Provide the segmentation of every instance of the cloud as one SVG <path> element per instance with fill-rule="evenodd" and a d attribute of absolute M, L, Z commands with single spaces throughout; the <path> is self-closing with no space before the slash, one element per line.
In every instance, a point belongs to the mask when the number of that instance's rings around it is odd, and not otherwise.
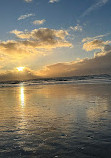
<path fill-rule="evenodd" d="M 41 25 L 45 23 L 47 21 L 44 19 L 42 20 L 37 20 L 33 21 L 33 24 L 36 25 Z"/>
<path fill-rule="evenodd" d="M 36 79 L 40 77 L 38 75 L 37 77 L 36 71 L 29 69 L 31 68 L 26 67 L 26 69 L 25 67 L 23 72 L 18 72 L 17 69 L 11 70 L 7 70 L 3 72 L 0 73 L 0 81 L 12 81 L 19 80 L 17 81 L 25 80 Z"/>
<path fill-rule="evenodd" d="M 16 54 L 20 55 L 21 54 L 22 54 L 41 53 L 39 52 L 43 53 L 46 50 L 50 50 L 50 49 L 66 47 L 70 47 L 73 45 L 69 42 L 65 40 L 66 36 L 68 36 L 68 32 L 64 30 L 57 30 L 45 28 L 39 28 L 41 29 L 37 29 L 30 31 L 32 32 L 24 31 L 24 32 L 22 31 L 14 30 L 9 33 L 11 33 L 15 34 L 16 37 L 19 38 L 17 41 L 13 40 L 3 41 L 0 42 L 0 53 L 5 54 L 11 55 Z"/>
<path fill-rule="evenodd" d="M 28 3 L 29 3 L 33 1 L 34 0 L 23 0 Z"/>
<path fill-rule="evenodd" d="M 83 44 L 83 49 L 87 51 L 91 51 L 96 49 L 100 49 L 103 50 L 104 48 L 105 42 L 101 40 L 95 39 L 95 40 L 87 42 Z"/>
<path fill-rule="evenodd" d="M 67 76 L 65 77 L 72 76 L 81 76 L 88 75 L 105 74 L 111 74 L 111 45 L 108 45 L 108 43 L 111 43 L 111 41 L 106 41 L 106 42 L 99 40 L 95 40 L 88 43 L 85 46 L 85 50 L 89 51 L 97 49 L 100 49 L 100 51 L 95 53 L 94 57 L 90 59 L 88 58 L 87 58 L 77 61 L 63 63 L 59 63 L 51 65 L 46 66 L 45 68 L 38 72 L 38 75 L 45 77 L 60 77 Z"/>
<path fill-rule="evenodd" d="M 57 39 L 60 40 L 65 40 L 65 37 L 69 35 L 68 31 L 64 30 L 57 30 L 45 28 L 41 28 L 39 29 L 35 29 L 30 32 L 26 31 L 23 32 L 23 31 L 14 30 L 9 33 L 12 33 L 16 35 L 16 37 L 17 37 L 21 39 L 32 39 L 37 40 L 41 41 L 39 40 L 46 41 L 50 41 L 52 43 L 54 42 L 55 43 Z"/>
<path fill-rule="evenodd" d="M 47 77 L 59 77 L 78 76 L 92 75 L 99 74 L 111 74 L 111 52 L 101 56 L 97 56 L 91 59 L 87 59 L 87 58 L 77 62 L 63 63 L 59 63 L 54 65 L 50 65 L 46 67 L 38 73 L 40 76 Z"/>
<path fill-rule="evenodd" d="M 34 16 L 34 14 L 24 14 L 26 15 L 22 15 L 17 19 L 19 20 L 23 20 L 32 16 Z"/>
<path fill-rule="evenodd" d="M 91 41 L 97 39 L 101 39 L 106 36 L 110 35 L 110 33 L 105 33 L 107 34 L 100 35 L 93 37 L 89 37 L 83 38 L 82 42 L 85 43 L 83 42 Z"/>
<path fill-rule="evenodd" d="M 103 6 L 107 3 L 108 3 L 109 0 L 98 0 L 98 1 L 87 9 L 82 15 L 82 17 L 85 17 L 86 16 L 95 10 Z"/>
<path fill-rule="evenodd" d="M 100 49 L 100 51 L 95 53 L 95 56 L 89 59 L 90 58 L 85 58 L 81 60 L 80 59 L 76 61 L 60 63 L 52 64 L 54 65 L 49 65 L 42 69 L 38 71 L 31 70 L 28 68 L 25 69 L 24 73 L 15 71 L 16 70 L 10 71 L 6 71 L 0 74 L 0 80 L 21 80 L 32 79 L 40 77 L 60 77 L 79 76 L 91 75 L 104 74 L 111 74 L 111 41 L 94 40 L 89 43 L 85 42 L 86 46 L 85 50 L 89 51 L 97 49 Z M 12 49 L 15 46 L 12 44 L 11 46 L 9 42 L 9 45 L 3 45 L 3 49 L 8 48 Z M 0 48 L 1 50 L 1 46 L 0 44 Z M 89 47 L 90 44 L 90 49 Z M 87 48 L 88 45 L 88 50 Z M 13 41 L 11 42 L 13 43 Z M 84 48 L 84 45 L 83 46 Z M 16 49 L 16 46 L 15 47 Z"/>
<path fill-rule="evenodd" d="M 73 27 L 71 25 L 70 29 L 77 32 L 78 31 L 79 32 L 80 31 L 81 32 L 83 30 L 82 25 L 81 27 L 78 23 L 77 25 Z"/>
<path fill-rule="evenodd" d="M 49 0 L 49 3 L 54 3 L 60 1 L 58 0 Z"/>
<path fill-rule="evenodd" d="M 6 54 L 11 55 L 20 54 L 18 55 L 23 54 L 30 53 L 31 52 L 31 48 L 30 50 L 28 46 L 28 41 L 21 41 L 7 40 L 9 41 L 4 41 L 0 42 L 0 54 L 1 52 Z"/>
<path fill-rule="evenodd" d="M 111 41 L 105 41 L 105 42 L 101 40 L 97 39 L 96 39 L 92 41 L 89 41 L 83 44 L 83 49 L 87 51 L 91 51 L 97 49 L 99 49 L 103 51 L 108 51 L 108 50 L 111 46 L 108 44 L 111 44 Z"/>

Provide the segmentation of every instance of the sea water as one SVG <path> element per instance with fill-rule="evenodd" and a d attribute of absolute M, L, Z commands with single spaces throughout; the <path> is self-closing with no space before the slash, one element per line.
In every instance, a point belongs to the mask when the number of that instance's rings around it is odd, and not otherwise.
<path fill-rule="evenodd" d="M 0 91 L 0 158 L 56 158 L 111 158 L 111 84 L 108 82 L 96 82 L 96 83 L 87 81 L 89 82 L 74 83 L 66 84 L 67 83 L 57 84 L 46 84 L 48 85 L 36 84 L 28 84 L 20 83 L 16 85 L 14 84 L 1 86 Z"/>

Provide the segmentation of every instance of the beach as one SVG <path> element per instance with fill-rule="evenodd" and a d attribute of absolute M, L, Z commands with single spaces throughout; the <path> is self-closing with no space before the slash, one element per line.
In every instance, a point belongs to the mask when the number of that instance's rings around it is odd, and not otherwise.
<path fill-rule="evenodd" d="M 3 158 L 29 158 L 94 158 L 110 158 L 111 154 L 111 84 L 102 83 L 100 84 L 74 84 L 63 84 L 41 85 L 37 85 L 25 86 L 22 84 L 16 87 L 1 87 L 0 90 L 0 157 Z"/>

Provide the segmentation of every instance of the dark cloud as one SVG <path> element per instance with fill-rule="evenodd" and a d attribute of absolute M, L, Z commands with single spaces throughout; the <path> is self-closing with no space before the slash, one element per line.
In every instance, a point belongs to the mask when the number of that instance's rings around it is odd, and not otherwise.
<path fill-rule="evenodd" d="M 40 74 L 44 76 L 56 77 L 63 76 L 76 76 L 100 74 L 111 74 L 111 46 L 107 44 L 111 42 L 110 41 L 106 41 L 106 42 L 99 40 L 93 40 L 95 41 L 88 42 L 84 44 L 83 48 L 85 48 L 87 50 L 101 49 L 101 51 L 100 52 L 96 52 L 94 57 L 90 59 L 88 58 L 78 61 L 64 63 L 60 63 L 52 65 L 47 66 L 46 68 L 40 71 Z"/>

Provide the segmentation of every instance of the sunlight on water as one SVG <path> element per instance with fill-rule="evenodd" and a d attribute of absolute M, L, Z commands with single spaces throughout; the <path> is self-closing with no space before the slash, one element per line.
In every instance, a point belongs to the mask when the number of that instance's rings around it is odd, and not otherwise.
<path fill-rule="evenodd" d="M 111 124 L 110 126 L 111 118 L 111 85 L 107 84 L 89 85 L 59 85 L 29 86 L 25 86 L 21 83 L 19 87 L 12 87 L 0 88 L 0 141 L 0 157 L 11 157 L 9 158 L 24 157 L 51 158 L 57 156 L 62 158 L 72 158 L 74 157 L 85 158 L 94 157 L 103 157 L 107 154 L 111 155 Z"/>
<path fill-rule="evenodd" d="M 17 130 L 18 134 L 23 134 L 26 128 L 27 124 L 27 120 L 26 115 L 27 115 L 25 107 L 26 104 L 25 103 L 26 96 L 25 95 L 25 91 L 24 93 L 25 89 L 25 88 L 23 84 L 22 83 L 18 90 L 19 98 L 19 106 L 17 106 L 17 112 L 18 110 L 17 115 L 19 119 L 20 117 L 20 119 L 17 123 L 16 125 L 19 130 L 18 131 Z M 19 142 L 19 146 L 21 143 L 23 142 Z"/>
<path fill-rule="evenodd" d="M 23 108 L 25 104 L 25 103 L 24 99 L 25 101 L 24 91 L 24 87 L 22 87 L 24 86 L 20 87 L 20 103 Z"/>

